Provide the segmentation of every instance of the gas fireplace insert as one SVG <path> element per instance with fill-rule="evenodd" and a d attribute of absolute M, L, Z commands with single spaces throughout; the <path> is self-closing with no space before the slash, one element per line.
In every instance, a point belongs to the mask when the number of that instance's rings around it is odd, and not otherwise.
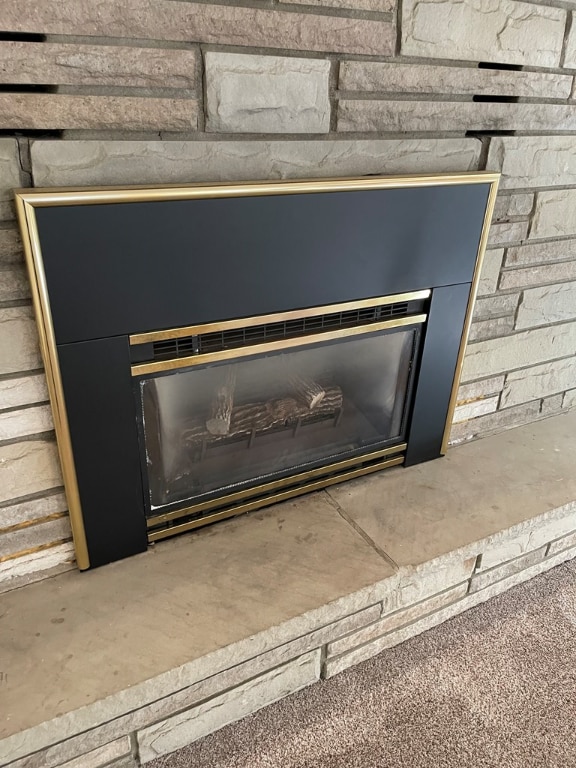
<path fill-rule="evenodd" d="M 445 454 L 468 331 L 498 182 L 496 173 L 469 173 L 460 175 L 194 185 L 150 188 L 18 190 L 16 197 L 79 567 L 85 570 L 144 550 L 150 542 L 385 468 L 427 461 Z"/>

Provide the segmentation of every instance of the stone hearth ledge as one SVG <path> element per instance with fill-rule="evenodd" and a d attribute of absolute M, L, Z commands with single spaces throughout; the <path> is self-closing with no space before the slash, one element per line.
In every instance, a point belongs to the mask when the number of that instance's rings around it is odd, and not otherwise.
<path fill-rule="evenodd" d="M 368 477 L 159 544 L 142 555 L 87 573 L 70 572 L 0 596 L 0 691 L 4 718 L 0 730 L 0 764 L 16 768 L 134 767 L 176 749 L 324 677 L 329 677 L 576 555 L 576 415 L 575 411 L 452 449 L 444 460 Z"/>

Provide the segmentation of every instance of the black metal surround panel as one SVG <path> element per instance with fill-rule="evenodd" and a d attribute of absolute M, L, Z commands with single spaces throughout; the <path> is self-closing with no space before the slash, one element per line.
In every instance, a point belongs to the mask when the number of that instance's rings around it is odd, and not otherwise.
<path fill-rule="evenodd" d="M 39 208 L 36 212 L 57 343 L 72 342 L 343 302 L 472 281 L 489 185 L 472 185 L 323 193 L 106 205 Z"/>
<path fill-rule="evenodd" d="M 493 177 L 480 182 L 353 191 L 321 192 L 110 203 L 93 205 L 50 203 L 33 208 L 48 293 L 91 567 L 143 551 L 147 542 L 135 401 L 130 369 L 129 334 L 332 304 L 432 288 L 430 309 L 423 342 L 407 444 L 406 465 L 439 457 L 481 238 Z"/>
<path fill-rule="evenodd" d="M 444 429 L 448 412 L 451 391 L 470 291 L 470 284 L 465 283 L 433 289 L 426 331 L 425 342 L 421 358 L 417 384 L 414 398 L 405 465 L 409 465 L 431 460 L 440 456 Z"/>
<path fill-rule="evenodd" d="M 135 401 L 130 373 L 130 360 L 128 338 L 120 336 L 106 339 L 60 345 L 58 351 L 82 505 L 90 562 L 93 567 L 122 558 L 128 553 L 145 551 L 147 543 Z"/>

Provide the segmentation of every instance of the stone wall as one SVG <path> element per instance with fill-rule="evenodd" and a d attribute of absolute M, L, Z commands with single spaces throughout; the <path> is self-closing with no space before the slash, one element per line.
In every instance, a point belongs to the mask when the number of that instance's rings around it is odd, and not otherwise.
<path fill-rule="evenodd" d="M 186 0 L 102 0 L 96 4 L 82 0 L 4 0 L 0 5 L 0 354 L 0 584 L 10 588 L 73 566 L 73 554 L 45 384 L 11 197 L 13 186 L 123 184 L 462 171 L 480 169 L 502 170 L 503 178 L 481 284 L 451 441 L 458 442 L 544 417 L 576 405 L 576 28 L 566 2 L 447 0 L 402 0 L 326 0 L 190 2 Z"/>

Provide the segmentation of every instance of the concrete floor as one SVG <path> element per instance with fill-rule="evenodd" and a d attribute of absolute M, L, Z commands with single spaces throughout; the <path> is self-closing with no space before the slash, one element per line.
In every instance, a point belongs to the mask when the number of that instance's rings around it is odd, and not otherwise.
<path fill-rule="evenodd" d="M 144 554 L 88 573 L 69 572 L 0 596 L 0 670 L 10 670 L 2 686 L 1 739 L 69 712 L 77 712 L 73 730 L 93 722 L 128 710 L 140 697 L 140 684 L 165 673 L 176 675 L 181 665 L 196 663 L 195 674 L 201 675 L 205 659 L 211 659 L 211 669 L 232 643 L 253 643 L 256 635 L 273 627 L 281 639 L 283 624 L 393 575 L 399 565 L 416 565 L 576 500 L 576 411 L 450 450 L 445 459 L 416 467 L 390 470 L 156 545 Z M 175 686 L 167 676 L 158 682 L 157 697 L 164 695 L 162 686 Z M 122 692 L 113 702 L 107 698 Z"/>

